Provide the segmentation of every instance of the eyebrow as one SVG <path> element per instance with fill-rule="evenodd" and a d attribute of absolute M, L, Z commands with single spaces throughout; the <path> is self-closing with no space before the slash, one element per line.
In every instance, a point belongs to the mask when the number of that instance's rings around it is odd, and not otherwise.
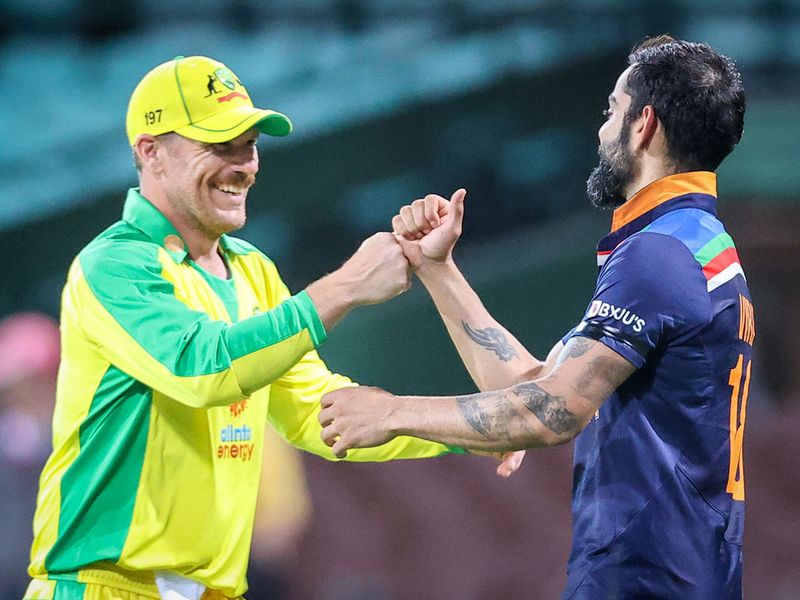
<path fill-rule="evenodd" d="M 617 103 L 615 98 L 614 98 L 613 94 L 609 94 L 608 99 L 609 104 L 615 104 Z"/>

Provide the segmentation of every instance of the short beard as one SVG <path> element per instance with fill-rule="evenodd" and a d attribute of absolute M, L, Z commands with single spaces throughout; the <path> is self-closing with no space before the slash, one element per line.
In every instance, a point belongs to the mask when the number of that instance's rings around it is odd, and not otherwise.
<path fill-rule="evenodd" d="M 590 175 L 587 181 L 587 194 L 591 202 L 595 207 L 605 210 L 617 208 L 626 202 L 624 191 L 638 175 L 639 167 L 632 152 L 628 150 L 629 132 L 629 123 L 625 118 L 619 136 L 614 140 L 606 144 L 601 144 L 598 149 L 599 162 Z"/>

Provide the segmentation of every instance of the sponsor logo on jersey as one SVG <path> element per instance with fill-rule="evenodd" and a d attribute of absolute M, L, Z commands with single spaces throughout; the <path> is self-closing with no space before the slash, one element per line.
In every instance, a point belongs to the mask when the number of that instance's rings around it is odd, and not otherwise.
<path fill-rule="evenodd" d="M 247 398 L 243 399 L 243 400 L 232 403 L 229 407 L 230 412 L 232 417 L 234 418 L 238 417 L 246 410 L 247 406 Z"/>
<path fill-rule="evenodd" d="M 254 450 L 255 445 L 252 441 L 252 429 L 246 425 L 234 427 L 231 423 L 224 428 L 220 430 L 220 442 L 217 452 L 217 458 L 222 459 L 239 459 L 244 462 L 251 460 Z"/>
<path fill-rule="evenodd" d="M 599 300 L 594 300 L 591 304 L 586 317 L 588 319 L 595 317 L 610 318 L 621 322 L 623 325 L 631 327 L 633 331 L 638 333 L 642 331 L 646 325 L 646 321 L 625 307 L 618 307 L 612 304 Z"/>

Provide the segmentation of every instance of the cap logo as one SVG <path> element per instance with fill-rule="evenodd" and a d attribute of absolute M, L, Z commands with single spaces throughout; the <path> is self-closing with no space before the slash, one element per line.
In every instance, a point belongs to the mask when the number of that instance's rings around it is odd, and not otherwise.
<path fill-rule="evenodd" d="M 207 85 L 208 93 L 205 97 L 209 97 L 212 95 L 220 93 L 220 90 L 216 89 L 217 78 L 213 73 L 208 76 L 208 81 Z"/>
<path fill-rule="evenodd" d="M 231 71 L 227 68 L 222 67 L 216 70 L 214 74 L 219 82 L 220 82 L 230 90 L 234 90 L 236 86 L 237 81 L 235 77 Z"/>
<path fill-rule="evenodd" d="M 224 96 L 217 98 L 218 103 L 221 103 L 230 101 L 237 97 L 246 100 L 248 99 L 248 96 L 240 92 L 234 91 Z"/>

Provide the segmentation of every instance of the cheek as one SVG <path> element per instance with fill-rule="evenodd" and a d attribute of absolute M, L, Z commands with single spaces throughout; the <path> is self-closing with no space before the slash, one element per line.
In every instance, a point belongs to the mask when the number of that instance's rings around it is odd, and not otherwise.
<path fill-rule="evenodd" d="M 600 128 L 598 132 L 598 138 L 601 143 L 610 141 L 616 138 L 616 131 L 617 127 L 614 118 L 606 121 Z"/>

